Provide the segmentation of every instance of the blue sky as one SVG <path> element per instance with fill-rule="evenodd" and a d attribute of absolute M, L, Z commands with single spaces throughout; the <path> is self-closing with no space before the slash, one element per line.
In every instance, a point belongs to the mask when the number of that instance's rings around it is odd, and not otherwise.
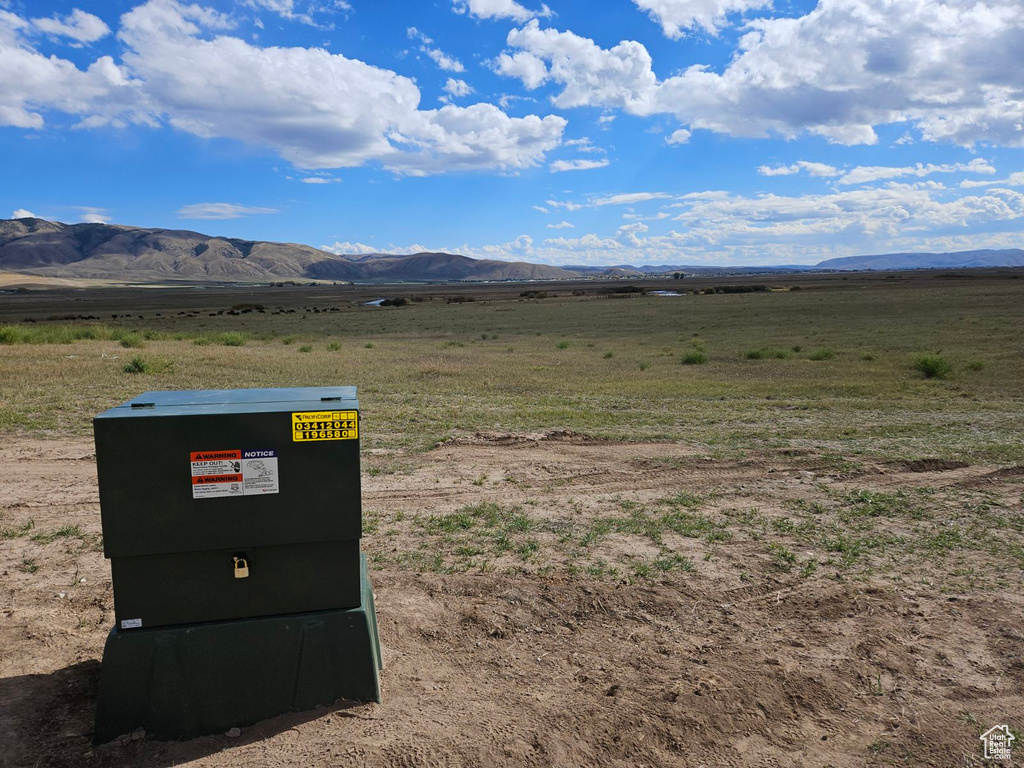
<path fill-rule="evenodd" d="M 473 256 L 563 264 L 784 264 L 866 253 L 1024 247 L 1024 4 L 1017 0 L 612 0 L 600 3 L 512 0 L 441 0 L 405 3 L 358 0 L 109 0 L 0 0 L 0 214 L 185 229 L 226 236 L 307 243 L 339 252 L 445 250 Z"/>

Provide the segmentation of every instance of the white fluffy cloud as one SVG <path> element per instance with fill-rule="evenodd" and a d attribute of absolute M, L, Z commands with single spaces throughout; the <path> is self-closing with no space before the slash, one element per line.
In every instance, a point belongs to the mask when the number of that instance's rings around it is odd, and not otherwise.
<path fill-rule="evenodd" d="M 270 149 L 299 168 L 332 168 L 354 166 L 375 161 L 396 172 L 422 175 L 456 169 L 521 169 L 541 163 L 546 152 L 559 146 L 566 121 L 555 115 L 512 118 L 491 104 L 420 110 L 420 91 L 411 79 L 361 61 L 315 48 L 259 47 L 229 34 L 232 20 L 213 10 L 170 0 L 151 0 L 122 15 L 118 38 L 124 49 L 120 65 L 104 56 L 83 71 L 68 61 L 38 54 L 27 39 L 31 24 L 11 12 L 0 12 L 0 125 L 40 129 L 49 110 L 80 116 L 83 127 L 134 122 L 157 126 L 163 123 L 204 138 L 227 138 Z"/>
<path fill-rule="evenodd" d="M 11 218 L 15 219 L 24 218 L 38 218 L 34 213 L 26 209 L 21 208 L 15 209 L 12 213 Z"/>
<path fill-rule="evenodd" d="M 197 203 L 184 206 L 177 211 L 178 218 L 187 219 L 220 220 L 235 219 L 254 215 L 278 213 L 280 209 L 265 207 L 257 207 L 231 203 Z"/>
<path fill-rule="evenodd" d="M 552 162 L 549 166 L 549 170 L 553 173 L 569 171 L 595 169 L 605 167 L 609 165 L 609 160 L 605 159 L 594 160 L 586 159 L 574 159 L 570 160 L 559 160 Z"/>
<path fill-rule="evenodd" d="M 101 19 L 96 16 L 76 8 L 64 18 L 57 16 L 49 18 L 32 18 L 32 24 L 41 31 L 50 35 L 66 37 L 81 43 L 92 43 L 104 37 L 110 33 L 110 29 Z"/>
<path fill-rule="evenodd" d="M 1024 172 L 1013 172 L 1006 179 L 982 181 L 976 180 L 964 180 L 960 182 L 960 187 L 965 188 L 973 188 L 998 185 L 1000 186 L 1017 187 L 1024 186 Z"/>
<path fill-rule="evenodd" d="M 666 37 L 678 40 L 685 32 L 699 29 L 710 34 L 716 34 L 725 24 L 727 15 L 771 7 L 771 0 L 633 0 L 637 7 L 648 12 L 651 17 L 660 24 Z"/>
<path fill-rule="evenodd" d="M 448 78 L 443 88 L 444 91 L 453 97 L 463 97 L 468 95 L 474 91 L 466 82 L 460 79 Z"/>
<path fill-rule="evenodd" d="M 455 13 L 466 14 L 483 19 L 509 18 L 521 22 L 537 17 L 547 17 L 551 15 L 551 11 L 546 5 L 542 4 L 540 10 L 533 12 L 514 0 L 452 0 Z"/>
<path fill-rule="evenodd" d="M 665 139 L 666 144 L 671 145 L 678 145 L 687 143 L 691 137 L 691 132 L 685 129 L 678 129 Z"/>
<path fill-rule="evenodd" d="M 352 253 L 372 250 L 401 253 L 429 250 L 462 253 L 469 256 L 510 260 L 522 259 L 551 264 L 587 263 L 594 264 L 738 264 L 813 263 L 834 257 L 871 253 L 914 251 L 952 251 L 979 248 L 1019 248 L 1019 230 L 1024 221 L 1024 193 L 997 187 L 979 194 L 963 193 L 924 180 L 912 183 L 890 182 L 880 186 L 848 188 L 823 194 L 743 196 L 719 190 L 696 191 L 673 197 L 659 193 L 634 193 L 631 205 L 661 208 L 652 216 L 630 212 L 628 222 L 607 233 L 587 232 L 576 237 L 555 236 L 539 244 L 524 236 L 503 244 L 476 246 L 441 243 L 384 248 L 348 244 L 333 251 Z M 594 205 L 594 200 L 578 203 L 548 202 L 548 207 L 576 210 Z M 568 229 L 569 221 L 545 225 L 551 229 Z M 673 218 L 668 231 L 661 230 L 670 211 Z M 624 202 L 622 195 L 598 199 L 606 201 Z M 965 231 L 966 226 L 978 226 L 978 231 Z"/>
<path fill-rule="evenodd" d="M 774 166 L 762 165 L 757 169 L 759 174 L 766 176 L 784 176 L 797 174 L 803 171 L 814 177 L 832 177 L 840 175 L 841 171 L 830 165 L 818 162 L 798 161 L 790 166 Z"/>
<path fill-rule="evenodd" d="M 909 176 L 918 177 L 924 177 L 938 173 L 965 172 L 985 174 L 995 174 L 996 170 L 987 160 L 976 158 L 968 163 L 944 164 L 923 164 L 919 163 L 913 166 L 900 167 L 880 166 L 859 166 L 844 174 L 837 182 L 842 185 L 853 185 Z"/>
<path fill-rule="evenodd" d="M 871 253 L 930 250 L 951 251 L 985 247 L 1006 248 L 1019 247 L 1019 231 L 1024 222 L 1024 193 L 998 186 L 979 194 L 965 193 L 926 180 L 907 183 L 892 181 L 876 187 L 861 186 L 820 194 L 744 196 L 718 190 L 697 191 L 677 196 L 648 192 L 589 199 L 579 203 L 548 201 L 548 206 L 580 208 L 616 204 L 633 205 L 623 217 L 628 221 L 609 236 L 591 232 L 572 238 L 557 237 L 545 240 L 543 247 L 535 249 L 534 258 L 549 263 L 761 264 L 780 263 L 815 263 L 826 258 Z M 649 214 L 635 212 L 657 206 L 660 210 Z M 659 231 L 671 215 L 670 230 Z M 1016 180 L 1024 187 L 1024 172 Z"/>
<path fill-rule="evenodd" d="M 609 49 L 602 49 L 591 40 L 573 33 L 541 28 L 535 19 L 522 28 L 509 31 L 506 45 L 520 51 L 502 54 L 496 61 L 496 70 L 502 74 L 520 78 L 527 88 L 536 88 L 548 80 L 562 85 L 562 90 L 551 99 L 558 107 L 604 106 L 621 108 L 634 114 L 649 114 L 653 109 L 653 99 L 656 92 L 656 78 L 651 68 L 651 58 L 644 46 L 633 41 L 624 41 Z"/>
<path fill-rule="evenodd" d="M 1016 0 L 947 0 L 939 5 L 931 0 L 820 0 L 813 10 L 798 18 L 751 19 L 732 59 L 720 72 L 699 64 L 659 82 L 653 72 L 650 55 L 642 44 L 627 40 L 607 49 L 571 32 L 541 29 L 535 20 L 508 34 L 508 49 L 495 61 L 498 72 L 521 79 L 529 89 L 548 82 L 558 87 L 551 101 L 561 107 L 589 106 L 621 109 L 634 115 L 673 114 L 685 127 L 747 137 L 775 135 L 791 138 L 808 131 L 842 144 L 875 144 L 875 126 L 904 122 L 915 126 L 925 140 L 1024 146 L 1024 4 Z"/>
<path fill-rule="evenodd" d="M 12 13 L 0 9 L 0 125 L 40 130 L 44 125 L 43 110 L 52 109 L 75 116 L 90 116 L 119 113 L 134 100 L 133 85 L 108 55 L 100 58 L 82 71 L 69 61 L 53 56 L 47 57 L 37 52 L 25 38 L 35 29 L 31 23 Z"/>

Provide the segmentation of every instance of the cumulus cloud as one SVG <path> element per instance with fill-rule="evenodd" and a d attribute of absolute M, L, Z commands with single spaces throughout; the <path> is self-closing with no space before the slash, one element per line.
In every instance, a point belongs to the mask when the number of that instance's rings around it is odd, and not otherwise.
<path fill-rule="evenodd" d="M 892 181 L 879 186 L 842 188 L 822 194 L 741 196 L 720 190 L 700 190 L 672 198 L 671 204 L 658 196 L 637 201 L 638 210 L 644 203 L 663 207 L 656 215 L 639 220 L 640 213 L 627 213 L 628 222 L 606 232 L 588 232 L 577 237 L 553 236 L 538 244 L 526 236 L 510 242 L 476 246 L 439 243 L 393 249 L 399 253 L 432 250 L 460 253 L 473 257 L 512 260 L 527 258 L 540 263 L 733 264 L 815 263 L 827 258 L 860 254 L 927 250 L 936 251 L 1019 247 L 1019 231 L 1024 222 L 1024 192 L 996 187 L 977 194 L 943 187 L 922 179 L 911 183 Z M 344 248 L 337 252 L 389 251 L 379 247 Z M 565 229 L 568 222 L 546 225 L 549 229 Z M 665 232 L 667 209 L 674 217 Z M 572 204 L 577 208 L 593 204 Z"/>
<path fill-rule="evenodd" d="M 634 115 L 671 114 L 688 130 L 701 129 L 742 137 L 818 135 L 840 144 L 875 144 L 875 125 L 911 123 L 925 140 L 1024 146 L 1024 5 L 1017 0 L 948 0 L 939 6 L 922 0 L 820 0 L 812 11 L 801 17 L 760 18 L 749 21 L 733 58 L 720 72 L 700 64 L 659 82 L 652 69 L 650 55 L 642 44 L 627 40 L 607 49 L 571 32 L 541 29 L 535 20 L 508 34 L 506 51 L 497 58 L 496 70 L 533 88 L 547 82 L 559 86 L 551 101 L 562 108 L 586 106 L 620 109 Z"/>
<path fill-rule="evenodd" d="M 673 40 L 683 36 L 685 32 L 699 30 L 714 35 L 725 25 L 727 15 L 771 7 L 771 0 L 633 0 L 637 7 L 646 11 L 656 22 L 660 24 L 665 35 Z"/>
<path fill-rule="evenodd" d="M 567 121 L 555 115 L 512 118 L 490 103 L 430 110 L 420 109 L 420 92 L 413 81 L 394 72 L 316 48 L 259 47 L 227 33 L 232 25 L 230 18 L 198 5 L 183 5 L 173 0 L 148 0 L 122 16 L 118 37 L 124 51 L 119 65 L 110 57 L 101 57 L 84 71 L 62 58 L 41 56 L 29 43 L 30 23 L 13 13 L 0 10 L 0 125 L 40 129 L 46 112 L 61 112 L 81 117 L 78 125 L 87 128 L 133 122 L 155 126 L 166 124 L 204 138 L 228 138 L 271 150 L 301 169 L 353 167 L 375 161 L 396 172 L 422 175 L 460 169 L 515 170 L 541 164 L 546 152 L 558 146 Z"/>
<path fill-rule="evenodd" d="M 50 18 L 32 18 L 32 24 L 39 30 L 47 34 L 69 38 L 81 44 L 94 42 L 104 37 L 110 33 L 110 29 L 101 19 L 94 15 L 75 8 L 71 13 L 64 17 L 55 16 Z"/>
<path fill-rule="evenodd" d="M 569 171 L 595 169 L 605 167 L 609 165 L 609 160 L 605 159 L 596 160 L 584 159 L 574 159 L 570 160 L 559 160 L 552 162 L 549 166 L 549 170 L 553 173 Z"/>
<path fill-rule="evenodd" d="M 572 33 L 540 28 L 539 23 L 534 19 L 520 29 L 510 31 L 506 40 L 508 47 L 520 50 L 511 54 L 502 54 L 497 61 L 497 70 L 504 75 L 519 77 L 527 88 L 535 88 L 549 80 L 562 85 L 561 92 L 552 97 L 552 103 L 560 107 L 602 106 L 622 108 L 634 114 L 650 114 L 657 83 L 651 67 L 651 58 L 644 46 L 633 41 L 624 41 L 609 49 L 603 49 L 591 40 Z"/>
<path fill-rule="evenodd" d="M 257 207 L 231 203 L 197 203 L 184 206 L 177 211 L 178 217 L 184 219 L 193 219 L 216 220 L 236 219 L 253 215 L 270 214 L 278 213 L 279 209 L 267 207 Z"/>
<path fill-rule="evenodd" d="M 523 22 L 536 17 L 548 17 L 553 15 L 547 5 L 541 4 L 540 10 L 533 12 L 514 0 L 452 0 L 455 13 L 465 14 L 482 19 L 510 18 L 518 22 Z"/>
<path fill-rule="evenodd" d="M 109 56 L 100 57 L 85 70 L 81 70 L 69 61 L 53 56 L 44 56 L 36 51 L 26 38 L 34 29 L 30 22 L 10 12 L 0 10 L 0 125 L 29 129 L 42 129 L 45 123 L 42 111 L 50 109 L 77 116 L 115 115 L 124 112 L 135 100 L 134 85 Z"/>
<path fill-rule="evenodd" d="M 11 217 L 12 219 L 29 218 L 38 218 L 34 213 L 26 209 L 20 208 L 14 210 Z"/>
<path fill-rule="evenodd" d="M 444 91 L 453 97 L 463 97 L 468 95 L 474 91 L 466 82 L 460 79 L 448 78 L 443 88 Z"/>
<path fill-rule="evenodd" d="M 691 132 L 685 129 L 678 129 L 665 139 L 665 143 L 669 145 L 678 145 L 687 143 L 691 137 Z"/>

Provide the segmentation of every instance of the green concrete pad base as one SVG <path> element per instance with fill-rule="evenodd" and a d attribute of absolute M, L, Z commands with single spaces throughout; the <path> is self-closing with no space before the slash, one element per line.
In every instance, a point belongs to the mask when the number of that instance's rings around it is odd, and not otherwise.
<path fill-rule="evenodd" d="M 148 738 L 178 740 L 224 732 L 233 727 L 243 727 L 276 715 L 329 705 L 340 699 L 380 702 L 381 655 L 373 595 L 364 555 L 361 559 L 361 606 L 357 608 L 150 629 L 112 630 L 105 644 L 93 741 L 98 745 L 142 727 Z"/>

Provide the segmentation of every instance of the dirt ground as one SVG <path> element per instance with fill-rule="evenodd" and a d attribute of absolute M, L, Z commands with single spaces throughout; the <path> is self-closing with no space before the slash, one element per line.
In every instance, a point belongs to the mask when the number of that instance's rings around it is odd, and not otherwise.
<path fill-rule="evenodd" d="M 1024 704 L 1024 597 L 1019 560 L 1001 561 L 997 550 L 899 544 L 844 563 L 812 537 L 788 533 L 795 511 L 811 508 L 827 519 L 852 492 L 920 494 L 929 526 L 951 527 L 941 510 L 986 517 L 1011 546 L 1020 546 L 1021 469 L 937 463 L 845 461 L 792 451 L 732 458 L 702 456 L 684 444 L 601 443 L 563 432 L 544 436 L 480 435 L 411 455 L 381 451 L 364 460 L 364 507 L 373 531 L 363 539 L 373 570 L 384 658 L 382 705 L 345 705 L 275 718 L 228 735 L 171 743 L 128 738 L 94 749 L 90 742 L 103 640 L 114 619 L 109 567 L 99 548 L 100 524 L 92 442 L 7 439 L 0 449 L 0 575 L 0 766 L 545 766 L 981 766 L 980 731 L 1005 722 L 1019 731 Z M 681 493 L 700 496 L 702 519 L 733 533 L 714 540 L 666 532 L 664 539 L 610 533 L 587 550 L 573 534 L 622 509 L 650 508 Z M 481 504 L 528 511 L 535 534 L 528 549 L 511 548 L 487 562 L 458 559 L 462 542 L 431 534 L 452 513 Z M 879 516 L 875 536 L 900 530 L 907 543 L 921 520 Z M 427 568 L 403 555 L 446 547 L 452 551 Z M 685 566 L 638 570 L 670 551 Z"/>

